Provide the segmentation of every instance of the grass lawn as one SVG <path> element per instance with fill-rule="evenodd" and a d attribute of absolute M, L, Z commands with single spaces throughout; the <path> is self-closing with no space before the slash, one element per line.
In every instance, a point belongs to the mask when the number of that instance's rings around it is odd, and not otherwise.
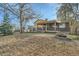
<path fill-rule="evenodd" d="M 68 35 L 67 37 L 72 40 L 79 40 L 79 35 Z"/>
<path fill-rule="evenodd" d="M 18 55 L 19 56 L 20 55 L 25 56 L 29 56 L 27 55 L 32 56 L 38 56 L 36 55 L 41 56 L 46 56 L 61 55 L 79 55 L 79 51 L 78 53 L 79 49 L 79 43 L 77 42 L 78 43 L 71 41 L 64 41 L 54 37 L 55 35 L 55 33 L 27 33 L 19 34 L 21 33 L 16 33 L 13 35 L 0 37 L 0 55 L 3 55 L 7 56 L 5 55 L 11 56 L 9 55 L 14 56 Z"/>

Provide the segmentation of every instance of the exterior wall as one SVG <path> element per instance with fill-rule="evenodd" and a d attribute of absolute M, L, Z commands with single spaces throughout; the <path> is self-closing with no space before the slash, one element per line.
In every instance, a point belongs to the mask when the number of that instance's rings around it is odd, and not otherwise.
<path fill-rule="evenodd" d="M 62 23 L 64 24 L 59 24 L 59 28 L 56 29 L 59 31 L 69 31 L 70 29 L 69 28 L 69 24 L 67 23 Z M 60 26 L 61 26 L 61 27 L 60 28 Z"/>
<path fill-rule="evenodd" d="M 48 24 L 48 28 L 47 29 L 51 31 L 54 30 L 54 26 L 53 28 L 54 24 Z"/>
<path fill-rule="evenodd" d="M 44 31 L 46 30 L 46 24 L 41 24 L 43 25 L 37 25 L 37 31 L 41 31 L 39 32 Z"/>

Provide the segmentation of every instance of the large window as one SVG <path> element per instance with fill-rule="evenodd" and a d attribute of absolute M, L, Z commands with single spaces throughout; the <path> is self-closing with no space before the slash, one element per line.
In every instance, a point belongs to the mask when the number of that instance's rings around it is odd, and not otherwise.
<path fill-rule="evenodd" d="M 59 28 L 65 28 L 65 24 L 61 24 L 60 26 L 59 24 Z"/>

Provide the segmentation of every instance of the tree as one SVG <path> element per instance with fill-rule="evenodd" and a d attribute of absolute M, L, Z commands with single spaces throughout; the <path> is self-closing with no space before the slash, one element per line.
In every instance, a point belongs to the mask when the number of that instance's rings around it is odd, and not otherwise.
<path fill-rule="evenodd" d="M 24 30 L 26 22 L 30 21 L 29 20 L 37 17 L 35 11 L 34 12 L 31 6 L 31 4 L 19 3 L 20 4 L 16 3 L 18 4 L 8 4 L 8 9 L 15 17 L 16 15 L 18 20 L 19 18 L 20 22 L 20 32 L 21 34 Z"/>
<path fill-rule="evenodd" d="M 78 24 L 77 20 L 79 16 L 77 13 L 79 12 L 77 12 L 78 10 L 78 4 L 71 4 L 73 3 L 69 4 L 71 3 L 67 3 L 65 4 L 61 4 L 61 5 L 57 13 L 57 15 L 58 19 L 62 21 L 66 21 L 69 22 L 70 30 L 71 35 L 72 34 L 76 34 L 77 32 L 76 33 L 77 28 L 77 24 Z"/>
<path fill-rule="evenodd" d="M 9 15 L 12 16 L 15 18 L 17 18 L 18 21 L 19 19 L 20 29 L 20 33 L 24 32 L 24 30 L 26 23 L 30 20 L 35 19 L 33 18 L 38 18 L 39 16 L 32 8 L 31 4 L 25 3 L 11 3 L 13 4 L 10 3 L 5 4 L 7 5 L 7 7 L 4 6 L 4 4 L 0 4 L 1 9 L 2 8 L 5 8 L 9 11 Z M 16 17 L 14 17 L 14 16 L 15 16 Z"/>
<path fill-rule="evenodd" d="M 10 24 L 9 19 L 8 10 L 6 9 L 7 5 L 5 4 L 4 4 L 4 13 L 3 22 L 1 26 L 0 25 L 0 30 L 3 35 L 13 34 L 12 33 L 12 26 Z"/>

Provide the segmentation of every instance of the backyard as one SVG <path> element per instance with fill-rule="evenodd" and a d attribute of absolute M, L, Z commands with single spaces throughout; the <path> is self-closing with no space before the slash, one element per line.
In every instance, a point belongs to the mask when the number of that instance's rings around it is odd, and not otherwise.
<path fill-rule="evenodd" d="M 0 3 L 0 55 L 3 56 L 73 56 L 71 55 L 76 56 L 78 56 L 79 54 L 79 3 L 59 3 L 61 4 L 57 3 L 53 4 L 54 3 Z"/>
<path fill-rule="evenodd" d="M 11 56 L 15 55 L 13 56 L 18 56 L 16 55 L 21 56 L 19 55 L 24 56 L 53 56 L 56 55 L 54 56 L 68 55 L 66 56 L 75 55 L 79 55 L 79 51 L 78 53 L 79 49 L 79 44 L 78 40 L 66 40 L 66 38 L 62 39 L 64 38 L 59 38 L 55 37 L 55 33 L 24 33 L 22 34 L 16 33 L 13 35 L 5 36 L 1 36 L 0 39 L 0 55 L 2 55 L 3 57 L 3 55 L 7 56 L 7 55 Z"/>

